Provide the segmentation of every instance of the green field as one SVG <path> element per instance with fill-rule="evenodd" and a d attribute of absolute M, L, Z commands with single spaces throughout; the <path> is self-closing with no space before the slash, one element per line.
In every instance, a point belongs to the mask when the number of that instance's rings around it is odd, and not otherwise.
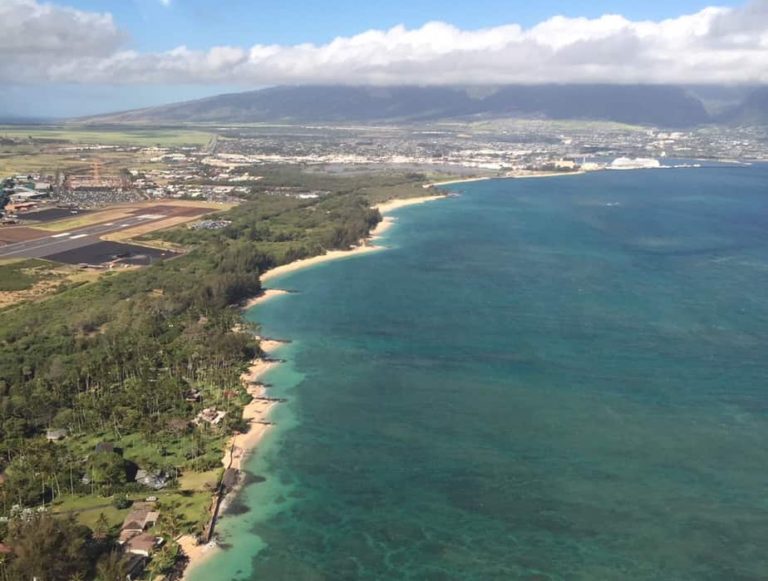
<path fill-rule="evenodd" d="M 206 145 L 214 135 L 207 132 L 189 129 L 175 128 L 162 129 L 142 128 L 97 129 L 78 126 L 0 126 L 0 137 L 22 138 L 31 138 L 35 140 L 51 140 L 85 144 L 159 146 Z"/>

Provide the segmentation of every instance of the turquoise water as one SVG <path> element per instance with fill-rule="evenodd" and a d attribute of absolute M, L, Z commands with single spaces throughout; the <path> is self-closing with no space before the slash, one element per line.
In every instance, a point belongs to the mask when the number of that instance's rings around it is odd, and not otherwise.
<path fill-rule="evenodd" d="M 290 399 L 273 415 L 277 425 L 248 466 L 255 479 L 220 529 L 229 548 L 196 572 L 194 580 L 485 579 L 768 579 L 768 167 L 616 172 L 537 180 L 504 180 L 455 186 L 463 196 L 399 210 L 397 224 L 383 239 L 389 250 L 335 262 L 287 276 L 271 285 L 296 290 L 250 312 L 269 336 L 294 339 L 279 354 L 289 362 L 271 374 L 272 394 Z"/>

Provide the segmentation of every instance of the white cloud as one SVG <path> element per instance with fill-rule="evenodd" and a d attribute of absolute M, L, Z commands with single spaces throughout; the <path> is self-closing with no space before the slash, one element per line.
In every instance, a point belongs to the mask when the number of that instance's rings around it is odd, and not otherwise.
<path fill-rule="evenodd" d="M 162 5 L 166 7 L 168 7 L 171 5 L 172 1 L 173 0 L 159 0 Z"/>
<path fill-rule="evenodd" d="M 114 22 L 111 15 L 80 11 L 65 7 L 40 3 L 35 0 L 1 0 L 0 5 L 0 20 L 3 24 L 0 36 L 0 54 L 4 59 L 47 54 L 59 58 L 91 56 L 107 56 L 115 50 L 123 39 Z"/>
<path fill-rule="evenodd" d="M 432 22 L 414 30 L 399 26 L 386 30 L 372 30 L 350 37 L 341 37 L 322 45 L 257 45 L 250 47 L 219 46 L 203 52 L 181 47 L 162 53 L 142 53 L 120 49 L 122 36 L 109 15 L 84 12 L 30 0 L 2 0 L 0 16 L 6 30 L 0 37 L 0 78 L 44 82 L 121 83 L 229 83 L 243 85 L 345 83 L 350 84 L 480 84 L 559 82 L 663 83 L 768 83 L 768 0 L 756 0 L 740 8 L 708 8 L 696 13 L 662 21 L 633 21 L 616 14 L 593 19 L 556 16 L 528 29 L 514 23 L 480 30 L 462 30 L 443 22 Z"/>

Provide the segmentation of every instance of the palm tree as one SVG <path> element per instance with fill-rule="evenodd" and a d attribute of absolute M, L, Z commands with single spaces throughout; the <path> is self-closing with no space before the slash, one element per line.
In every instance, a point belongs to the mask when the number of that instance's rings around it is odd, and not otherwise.
<path fill-rule="evenodd" d="M 101 558 L 97 564 L 96 573 L 96 581 L 124 581 L 128 573 L 125 560 L 118 551 L 113 551 Z"/>
<path fill-rule="evenodd" d="M 105 514 L 102 511 L 99 515 L 94 531 L 94 538 L 101 541 L 105 539 L 109 536 L 110 528 L 109 523 L 106 518 Z"/>

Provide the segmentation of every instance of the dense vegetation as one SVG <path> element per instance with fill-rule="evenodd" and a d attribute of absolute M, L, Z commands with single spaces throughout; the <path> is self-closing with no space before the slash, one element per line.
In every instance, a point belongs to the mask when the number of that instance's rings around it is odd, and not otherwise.
<path fill-rule="evenodd" d="M 30 546 L 41 527 L 48 527 L 55 542 L 40 544 L 39 559 L 59 560 L 64 553 L 73 569 L 60 577 L 35 571 L 32 564 L 25 565 L 22 549 L 0 561 L 0 573 L 7 576 L 28 566 L 24 574 L 46 579 L 94 578 L 97 560 L 110 567 L 110 539 L 121 516 L 117 508 L 106 508 L 94 525 L 86 529 L 74 521 L 43 516 L 19 516 L 20 509 L 50 505 L 56 510 L 103 505 L 148 494 L 133 479 L 138 469 L 163 472 L 174 486 L 183 475 L 220 468 L 221 449 L 227 434 L 241 426 L 240 411 L 247 398 L 238 378 L 249 361 L 261 353 L 252 331 L 244 325 L 237 305 L 261 291 L 259 273 L 282 263 L 355 244 L 380 220 L 379 212 L 369 207 L 371 180 L 336 179 L 325 184 L 330 193 L 316 200 L 268 194 L 269 182 L 253 194 L 251 200 L 221 215 L 232 223 L 224 229 L 195 231 L 184 228 L 162 233 L 162 237 L 192 249 L 182 257 L 138 271 L 108 274 L 96 282 L 68 289 L 44 301 L 22 305 L 0 313 L 0 511 L 9 520 L 0 530 L 3 541 L 15 548 Z M 170 501 L 162 505 L 172 532 L 200 530 L 202 514 L 192 516 Z M 228 412 L 221 427 L 195 427 L 189 423 L 204 406 Z M 377 181 L 380 197 L 399 181 L 391 177 Z M 46 432 L 52 429 L 67 430 L 61 442 L 46 441 Z M 398 180 L 419 192 L 416 178 Z M 192 401 L 189 392 L 202 392 L 202 401 Z M 94 528 L 104 529 L 96 543 Z M 29 519 L 45 519 L 31 527 Z"/>

